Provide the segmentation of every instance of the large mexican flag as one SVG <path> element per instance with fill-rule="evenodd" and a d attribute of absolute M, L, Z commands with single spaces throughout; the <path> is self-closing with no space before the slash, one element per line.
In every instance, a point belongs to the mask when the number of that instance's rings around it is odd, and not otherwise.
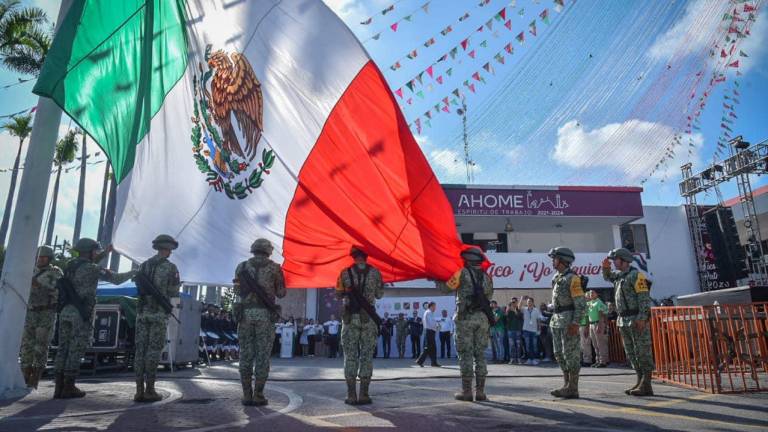
<path fill-rule="evenodd" d="M 447 280 L 461 264 L 458 254 L 462 246 L 457 237 L 452 208 L 413 137 L 383 77 L 349 29 L 320 0 L 260 1 L 198 0 L 75 0 L 55 39 L 34 92 L 54 99 L 102 148 L 111 160 L 119 185 L 114 243 L 117 250 L 134 260 L 144 260 L 152 254 L 151 241 L 159 232 L 174 235 L 181 244 L 174 257 L 186 282 L 230 283 L 236 263 L 249 257 L 249 246 L 256 238 L 265 237 L 275 245 L 275 260 L 282 261 L 289 287 L 332 287 L 340 270 L 350 263 L 349 247 L 362 246 L 389 281 L 430 277 Z"/>

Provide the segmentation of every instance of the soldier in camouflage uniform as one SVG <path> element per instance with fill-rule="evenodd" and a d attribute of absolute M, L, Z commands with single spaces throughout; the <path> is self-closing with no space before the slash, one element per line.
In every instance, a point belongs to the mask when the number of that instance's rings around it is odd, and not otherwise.
<path fill-rule="evenodd" d="M 54 398 L 77 398 L 85 396 L 85 392 L 78 389 L 75 385 L 75 381 L 79 373 L 80 361 L 84 354 L 92 335 L 92 327 L 94 307 L 96 302 L 96 290 L 99 279 L 105 280 L 118 285 L 134 276 L 134 272 L 114 273 L 96 264 L 101 258 L 101 245 L 96 241 L 89 238 L 80 238 L 72 249 L 78 256 L 67 265 L 64 271 L 64 276 L 72 285 L 82 303 L 76 304 L 70 299 L 69 303 L 59 304 L 59 344 L 54 364 L 55 384 Z M 83 318 L 77 306 L 88 312 L 87 319 Z"/>
<path fill-rule="evenodd" d="M 161 400 L 162 396 L 155 391 L 156 372 L 161 353 L 166 343 L 166 335 L 168 315 L 153 296 L 145 292 L 139 292 L 135 330 L 135 344 L 134 367 L 137 389 L 133 401 L 140 402 L 153 402 Z M 177 266 L 168 260 L 171 254 L 178 246 L 178 242 L 169 235 L 162 234 L 156 237 L 152 243 L 153 249 L 157 250 L 157 254 L 141 264 L 138 271 L 144 273 L 165 298 L 178 298 L 180 280 Z M 144 386 L 146 377 L 146 389 Z"/>
<path fill-rule="evenodd" d="M 62 271 L 57 267 L 51 264 L 54 256 L 54 250 L 48 246 L 42 246 L 38 248 L 36 270 L 31 283 L 31 289 L 28 301 L 26 318 L 22 338 L 20 353 L 21 366 L 26 385 L 31 388 L 37 388 L 40 377 L 46 366 L 48 349 L 55 317 L 58 294 L 56 283 L 62 275 Z"/>
<path fill-rule="evenodd" d="M 548 255 L 552 260 L 552 265 L 557 272 L 552 281 L 553 290 L 552 295 L 552 303 L 554 307 L 554 313 L 549 324 L 552 331 L 555 357 L 563 373 L 564 381 L 564 386 L 551 392 L 552 396 L 570 399 L 579 397 L 578 389 L 579 375 L 581 364 L 579 325 L 582 318 L 586 313 L 586 302 L 580 276 L 571 270 L 571 265 L 575 259 L 573 251 L 564 247 L 558 247 L 551 250 Z"/>
<path fill-rule="evenodd" d="M 472 377 L 476 378 L 475 400 L 480 401 L 488 400 L 485 391 L 485 382 L 487 374 L 487 364 L 485 353 L 489 340 L 489 321 L 482 308 L 480 290 L 485 294 L 485 300 L 490 299 L 493 294 L 493 285 L 491 277 L 482 269 L 482 264 L 485 258 L 481 250 L 477 248 L 471 248 L 462 252 L 461 256 L 466 265 L 460 270 L 447 282 L 438 282 L 437 286 L 440 291 L 447 293 L 455 292 L 456 298 L 455 328 L 456 346 L 462 383 L 462 391 L 454 395 L 456 400 L 467 401 L 472 401 Z"/>
<path fill-rule="evenodd" d="M 621 248 L 612 250 L 602 264 L 603 274 L 604 279 L 613 283 L 615 290 L 615 302 L 618 312 L 617 325 L 621 333 L 626 355 L 637 375 L 636 385 L 624 391 L 626 394 L 636 396 L 652 396 L 653 392 L 651 383 L 652 379 L 651 375 L 654 368 L 652 353 L 649 319 L 651 306 L 650 289 L 650 284 L 646 276 L 630 265 L 633 261 L 632 253 L 628 249 Z M 617 271 L 611 271 L 611 264 L 611 259 Z"/>
<path fill-rule="evenodd" d="M 407 325 L 408 323 L 403 313 L 400 313 L 395 321 L 396 336 L 396 340 L 399 358 L 404 358 L 405 354 L 405 345 L 407 333 Z"/>
<path fill-rule="evenodd" d="M 267 405 L 268 401 L 263 395 L 270 368 L 270 360 L 275 332 L 275 324 L 279 319 L 279 306 L 275 305 L 275 299 L 285 297 L 286 290 L 282 268 L 269 258 L 273 250 L 271 243 L 265 239 L 257 239 L 252 245 L 250 251 L 255 256 L 237 266 L 234 281 L 234 291 L 239 301 L 234 306 L 235 318 L 238 322 L 238 336 L 240 347 L 239 369 L 243 393 L 242 404 L 246 406 L 260 406 Z M 240 278 L 241 272 L 245 272 L 259 285 L 250 289 L 262 290 L 270 302 L 276 306 L 276 312 L 271 311 L 255 292 L 246 292 L 245 284 Z"/>
<path fill-rule="evenodd" d="M 344 373 L 347 386 L 347 396 L 345 403 L 352 405 L 373 403 L 368 393 L 373 369 L 373 355 L 379 330 L 375 322 L 350 295 L 350 291 L 355 290 L 361 294 L 365 301 L 375 308 L 375 300 L 383 297 L 383 282 L 379 270 L 367 264 L 367 254 L 360 249 L 353 247 L 350 254 L 354 260 L 354 265 L 342 271 L 339 277 L 336 289 L 336 296 L 342 299 L 343 305 L 341 341 L 344 353 Z M 356 390 L 356 380 L 360 377 L 360 387 L 359 398 Z"/>

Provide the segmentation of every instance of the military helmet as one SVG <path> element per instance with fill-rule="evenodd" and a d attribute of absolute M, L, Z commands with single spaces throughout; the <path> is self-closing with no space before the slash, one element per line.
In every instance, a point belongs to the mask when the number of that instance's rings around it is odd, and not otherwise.
<path fill-rule="evenodd" d="M 269 240 L 262 238 L 258 238 L 260 239 L 255 240 L 251 246 L 250 251 L 254 254 L 261 253 L 269 255 L 273 252 L 273 246 Z"/>
<path fill-rule="evenodd" d="M 76 251 L 81 254 L 83 254 L 102 249 L 101 244 L 97 241 L 93 239 L 89 238 L 82 238 L 77 241 L 72 249 Z"/>
<path fill-rule="evenodd" d="M 352 246 L 349 255 L 354 258 L 360 257 L 364 258 L 368 258 L 368 254 L 361 248 L 363 247 L 356 246 Z"/>
<path fill-rule="evenodd" d="M 178 248 L 178 243 L 172 236 L 165 234 L 160 234 L 152 241 L 152 245 L 153 249 L 157 250 L 164 249 L 174 250 Z"/>
<path fill-rule="evenodd" d="M 556 247 L 549 250 L 548 256 L 551 258 L 557 258 L 567 264 L 571 264 L 575 260 L 575 256 L 573 252 L 570 248 L 564 247 Z"/>
<path fill-rule="evenodd" d="M 471 247 L 462 251 L 460 255 L 464 260 L 469 261 L 473 261 L 478 262 L 483 261 L 484 257 L 482 250 L 478 247 Z"/>
<path fill-rule="evenodd" d="M 51 259 L 55 258 L 54 257 L 54 251 L 50 246 L 44 245 L 38 248 L 37 252 L 37 256 L 40 257 L 47 257 Z"/>
<path fill-rule="evenodd" d="M 628 263 L 632 263 L 634 261 L 632 253 L 628 249 L 624 248 L 618 248 L 610 251 L 608 257 L 610 259 L 620 259 Z"/>

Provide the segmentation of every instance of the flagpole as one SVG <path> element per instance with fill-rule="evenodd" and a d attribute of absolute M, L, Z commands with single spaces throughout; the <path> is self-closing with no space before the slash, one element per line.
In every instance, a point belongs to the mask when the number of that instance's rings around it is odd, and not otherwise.
<path fill-rule="evenodd" d="M 35 118 L 26 156 L 16 206 L 13 217 L 5 259 L 0 280 L 0 342 L 3 346 L 0 350 L 0 399 L 22 396 L 26 391 L 18 362 L 18 355 L 26 312 L 26 302 L 29 295 L 37 244 L 43 219 L 53 157 L 62 111 L 51 99 L 40 97 L 38 102 Z M 57 21 L 57 29 L 70 7 L 72 0 L 62 0 Z"/>

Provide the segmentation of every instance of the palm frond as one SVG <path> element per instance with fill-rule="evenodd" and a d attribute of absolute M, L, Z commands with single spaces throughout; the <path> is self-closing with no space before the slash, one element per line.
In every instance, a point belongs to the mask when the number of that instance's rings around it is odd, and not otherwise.
<path fill-rule="evenodd" d="M 8 131 L 10 135 L 18 137 L 24 140 L 28 137 L 32 130 L 32 115 L 24 115 L 11 118 L 11 120 L 2 125 L 2 129 Z"/>
<path fill-rule="evenodd" d="M 54 164 L 57 166 L 61 166 L 73 162 L 77 154 L 79 147 L 79 143 L 77 137 L 77 132 L 74 130 L 69 130 L 65 136 L 57 143 L 54 156 Z"/>

